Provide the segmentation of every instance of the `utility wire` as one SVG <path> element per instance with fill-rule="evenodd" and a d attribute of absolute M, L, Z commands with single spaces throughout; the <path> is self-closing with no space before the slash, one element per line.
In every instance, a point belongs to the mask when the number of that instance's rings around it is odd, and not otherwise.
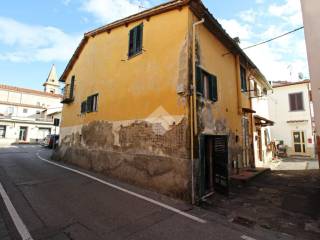
<path fill-rule="evenodd" d="M 244 50 L 248 49 L 262 45 L 275 40 L 283 37 L 293 33 L 300 30 L 304 28 L 304 26 L 303 26 L 301 27 L 300 27 L 289 32 L 283 34 L 279 36 L 273 38 L 266 41 L 261 42 L 247 47 L 241 49 Z"/>

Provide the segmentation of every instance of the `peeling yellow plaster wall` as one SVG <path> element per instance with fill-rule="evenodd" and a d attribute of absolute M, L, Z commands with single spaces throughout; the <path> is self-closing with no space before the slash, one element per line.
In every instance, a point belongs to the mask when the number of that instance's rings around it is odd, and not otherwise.
<path fill-rule="evenodd" d="M 186 7 L 179 10 L 175 10 L 151 17 L 149 21 L 145 20 L 129 24 L 128 28 L 124 26 L 114 29 L 109 33 L 103 33 L 89 39 L 66 81 L 68 84 L 73 74 L 76 78 L 75 85 L 75 99 L 73 103 L 64 105 L 62 127 L 69 127 L 88 123 L 95 120 L 118 121 L 125 120 L 144 119 L 161 106 L 171 115 L 187 116 L 187 102 L 177 94 L 177 86 L 187 89 L 188 68 L 187 64 L 188 54 L 187 48 L 188 34 L 188 11 Z M 143 41 L 143 53 L 128 60 L 127 56 L 128 48 L 128 34 L 130 29 L 143 22 L 144 26 Z M 81 102 L 91 95 L 99 92 L 99 101 L 98 112 L 80 116 Z"/>

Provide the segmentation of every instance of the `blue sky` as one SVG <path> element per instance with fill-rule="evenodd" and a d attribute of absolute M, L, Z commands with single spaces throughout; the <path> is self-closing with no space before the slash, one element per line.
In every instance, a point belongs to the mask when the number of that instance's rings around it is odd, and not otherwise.
<path fill-rule="evenodd" d="M 0 15 L 0 83 L 4 84 L 37 89 L 42 89 L 42 84 L 45 80 L 52 64 L 56 64 L 60 76 L 84 32 L 91 30 L 102 25 L 140 10 L 142 6 L 147 8 L 165 2 L 158 0 L 53 0 L 49 1 L 37 0 L 22 1 L 18 0 L 11 0 L 1 2 Z M 303 25 L 299 0 L 203 0 L 205 4 L 232 37 L 240 36 L 242 48 L 273 37 Z M 303 30 L 289 36 L 265 45 L 251 49 L 246 52 L 258 66 L 269 80 L 297 80 L 300 72 L 308 78 L 308 70 Z"/>

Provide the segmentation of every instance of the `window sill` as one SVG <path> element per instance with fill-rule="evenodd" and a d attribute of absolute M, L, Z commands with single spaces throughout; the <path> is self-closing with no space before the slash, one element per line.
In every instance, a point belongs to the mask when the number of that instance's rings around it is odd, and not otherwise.
<path fill-rule="evenodd" d="M 138 52 L 130 56 L 129 55 L 127 60 L 129 60 L 138 56 L 142 54 L 143 52 L 144 51 L 139 51 L 141 52 Z"/>
<path fill-rule="evenodd" d="M 203 97 L 202 95 L 198 95 L 200 101 L 204 103 L 205 102 L 212 104 L 216 103 L 217 102 L 219 101 L 217 100 L 212 100 L 208 98 Z"/>
<path fill-rule="evenodd" d="M 292 113 L 297 112 L 305 112 L 307 110 L 304 109 L 302 110 L 290 110 L 288 111 Z"/>

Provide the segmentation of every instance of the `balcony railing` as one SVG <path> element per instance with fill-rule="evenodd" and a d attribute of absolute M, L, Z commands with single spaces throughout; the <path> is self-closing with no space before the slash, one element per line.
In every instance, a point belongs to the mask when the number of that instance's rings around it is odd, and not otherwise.
<path fill-rule="evenodd" d="M 67 85 L 63 88 L 62 92 L 63 94 L 63 98 L 61 103 L 70 103 L 74 101 L 73 90 L 71 87 L 71 85 Z"/>

